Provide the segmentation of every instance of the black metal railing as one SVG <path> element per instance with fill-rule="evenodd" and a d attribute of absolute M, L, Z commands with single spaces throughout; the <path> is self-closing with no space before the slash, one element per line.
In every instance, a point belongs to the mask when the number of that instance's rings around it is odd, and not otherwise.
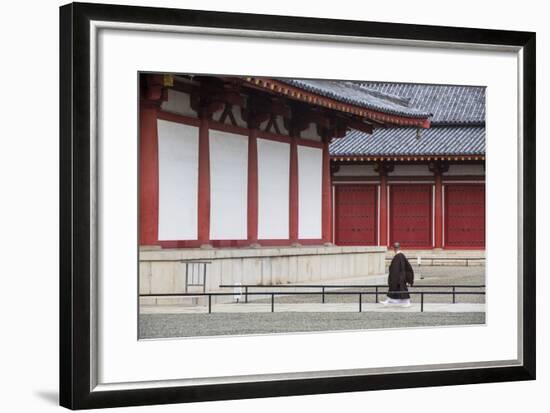
<path fill-rule="evenodd" d="M 140 297 L 199 297 L 206 296 L 208 301 L 208 314 L 212 313 L 212 296 L 229 296 L 234 295 L 234 292 L 204 292 L 202 293 L 170 293 L 148 294 L 140 294 Z M 255 291 L 249 291 L 247 295 L 270 296 L 271 312 L 275 312 L 275 296 L 302 295 L 318 295 L 322 293 L 314 291 L 263 291 L 259 292 Z M 379 293 L 375 291 L 323 291 L 323 295 L 358 295 L 358 311 L 362 313 L 362 299 L 363 295 L 375 295 Z M 424 312 L 424 295 L 448 295 L 454 293 L 447 291 L 389 291 L 386 293 L 402 293 L 406 292 L 413 295 L 420 295 L 421 300 L 420 307 L 420 311 Z M 485 291 L 460 291 L 459 294 L 464 295 L 485 295 Z M 452 303 L 455 303 L 454 298 Z"/>
<path fill-rule="evenodd" d="M 180 260 L 179 262 L 185 265 L 185 292 L 188 292 L 189 287 L 202 287 L 203 292 L 207 291 L 206 290 L 207 276 L 207 265 L 211 264 L 211 261 L 197 260 Z"/>
<path fill-rule="evenodd" d="M 364 285 L 354 284 L 331 284 L 293 285 L 269 285 L 247 284 L 220 284 L 219 288 L 244 288 L 244 302 L 248 303 L 249 288 L 265 288 L 269 289 L 274 288 L 298 288 L 321 289 L 320 293 L 321 297 L 321 302 L 325 304 L 325 293 L 327 289 L 363 288 L 375 288 L 375 301 L 378 302 L 378 296 L 381 294 L 380 289 L 384 290 L 389 287 L 386 285 L 382 285 L 368 284 Z M 485 285 L 437 285 L 425 284 L 418 286 L 412 286 L 408 288 L 449 288 L 453 289 L 448 293 L 452 294 L 452 302 L 456 304 L 456 295 L 463 293 L 460 291 L 456 291 L 457 288 L 485 288 Z"/>

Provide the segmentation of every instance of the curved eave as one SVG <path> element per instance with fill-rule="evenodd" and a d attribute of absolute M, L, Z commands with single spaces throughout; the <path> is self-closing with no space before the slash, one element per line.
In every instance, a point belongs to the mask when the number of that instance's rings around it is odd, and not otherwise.
<path fill-rule="evenodd" d="M 430 120 L 427 118 L 415 118 L 385 113 L 342 102 L 288 85 L 282 82 L 275 80 L 262 78 L 246 77 L 244 81 L 253 86 L 268 91 L 277 93 L 288 97 L 292 99 L 319 106 L 344 113 L 358 116 L 380 123 L 390 125 L 411 126 L 421 128 L 430 128 Z"/>

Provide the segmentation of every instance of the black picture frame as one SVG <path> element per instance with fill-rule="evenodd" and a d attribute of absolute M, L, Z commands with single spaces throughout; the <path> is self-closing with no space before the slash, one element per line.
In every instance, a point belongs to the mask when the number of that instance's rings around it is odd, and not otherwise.
<path fill-rule="evenodd" d="M 310 18 L 96 4 L 74 3 L 60 7 L 60 304 L 60 405 L 74 409 L 238 399 L 328 393 L 526 380 L 535 380 L 536 365 L 535 216 L 535 166 L 536 34 L 531 32 L 508 31 Z M 163 387 L 129 390 L 91 391 L 91 309 L 90 264 L 91 260 L 90 171 L 90 24 L 93 20 L 254 30 L 351 36 L 491 45 L 516 46 L 523 50 L 522 80 L 523 84 L 523 169 L 522 230 L 523 260 L 522 264 L 523 308 L 522 317 L 523 335 L 520 339 L 523 350 L 523 365 L 512 367 L 488 367 L 484 368 L 326 377 L 320 378 L 233 383 L 184 387 Z"/>

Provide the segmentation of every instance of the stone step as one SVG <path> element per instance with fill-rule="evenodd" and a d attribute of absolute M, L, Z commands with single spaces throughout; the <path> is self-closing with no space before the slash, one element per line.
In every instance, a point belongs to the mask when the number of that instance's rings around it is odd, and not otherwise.
<path fill-rule="evenodd" d="M 481 266 L 485 265 L 485 250 L 439 250 L 402 250 L 412 264 L 417 264 L 417 258 L 421 257 L 421 266 Z M 393 250 L 388 250 L 385 257 L 386 265 L 390 263 L 394 255 Z"/>

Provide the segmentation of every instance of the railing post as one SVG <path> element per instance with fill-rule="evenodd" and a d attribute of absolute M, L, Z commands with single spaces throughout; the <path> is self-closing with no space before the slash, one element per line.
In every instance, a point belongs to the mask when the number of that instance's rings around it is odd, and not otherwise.
<path fill-rule="evenodd" d="M 185 266 L 186 266 L 185 279 L 185 291 L 187 294 L 188 290 L 188 264 L 186 261 Z"/>
<path fill-rule="evenodd" d="M 421 292 L 421 312 L 423 312 L 424 308 L 424 292 Z"/>
<path fill-rule="evenodd" d="M 378 303 L 378 286 L 376 286 L 375 289 L 375 303 Z"/>
<path fill-rule="evenodd" d="M 272 292 L 271 297 L 271 312 L 274 312 L 274 295 Z"/>
<path fill-rule="evenodd" d="M 208 313 L 211 314 L 211 298 L 212 298 L 211 294 L 208 294 Z"/>
<path fill-rule="evenodd" d="M 455 304 L 456 303 L 455 294 L 456 289 L 454 285 L 452 288 L 453 296 L 452 295 L 453 299 L 453 304 Z"/>
<path fill-rule="evenodd" d="M 359 311 L 361 314 L 362 310 L 362 295 L 363 294 L 359 293 Z"/>
<path fill-rule="evenodd" d="M 206 269 L 207 265 L 205 261 L 202 265 L 203 265 L 203 292 L 205 292 L 206 284 Z"/>
<path fill-rule="evenodd" d="M 248 286 L 245 286 L 245 303 L 248 303 Z"/>
<path fill-rule="evenodd" d="M 325 301 L 325 287 L 322 287 L 322 302 L 324 305 Z"/>

